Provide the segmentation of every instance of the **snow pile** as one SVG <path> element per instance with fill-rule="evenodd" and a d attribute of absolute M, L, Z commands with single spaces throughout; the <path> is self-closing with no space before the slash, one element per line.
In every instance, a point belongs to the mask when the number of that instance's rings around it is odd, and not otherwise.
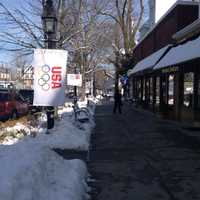
<path fill-rule="evenodd" d="M 30 136 L 34 137 L 38 134 L 45 133 L 46 131 L 45 126 L 46 128 L 46 116 L 44 113 L 40 113 L 38 116 L 28 115 L 21 120 L 21 118 L 18 122 L 14 121 L 8 121 L 4 123 L 1 123 L 0 132 L 0 144 L 9 145 L 11 145 L 17 142 L 22 139 L 26 136 Z"/>
<path fill-rule="evenodd" d="M 69 117 L 65 116 L 61 121 L 57 122 L 56 126 L 51 131 L 50 129 L 50 134 L 38 134 L 34 140 L 35 140 L 35 142 L 51 148 L 67 149 L 71 149 L 88 150 L 89 144 L 89 140 L 91 132 L 92 126 L 93 128 L 93 123 L 91 122 L 88 123 L 83 125 L 85 127 L 81 129 L 75 125 L 73 119 Z"/>
<path fill-rule="evenodd" d="M 1 163 L 0 170 L 0 193 L 1 199 L 6 200 L 45 200 L 43 199 L 54 200 L 56 199 L 61 200 L 70 199 L 77 200 L 81 200 L 83 196 L 87 194 L 87 185 L 85 181 L 86 180 L 87 172 L 85 164 L 79 160 L 64 160 L 54 152 L 48 148 L 29 142 L 22 141 L 14 145 L 8 146 L 0 146 L 0 159 Z"/>
<path fill-rule="evenodd" d="M 88 150 L 91 131 L 94 125 L 93 116 L 94 106 L 89 107 L 89 111 L 91 115 L 90 120 L 82 125 L 80 129 L 74 121 L 72 115 L 73 108 L 70 106 L 58 111 L 61 120 L 56 120 L 55 128 L 50 130 L 50 134 L 44 134 L 47 129 L 43 126 L 46 120 L 45 116 L 41 116 L 40 120 L 35 124 L 35 122 L 28 124 L 17 124 L 11 128 L 7 128 L 7 131 L 16 131 L 19 133 L 24 132 L 28 135 L 19 140 L 17 139 L 10 140 L 7 144 L 13 144 L 11 145 L 0 145 L 0 199 L 5 200 L 56 200 L 80 200 L 89 198 L 87 193 L 89 190 L 86 181 L 87 175 L 88 177 L 86 166 L 81 160 L 65 160 L 52 150 L 54 148 L 67 149 Z M 31 132 L 35 132 L 34 137 L 31 137 Z"/>
<path fill-rule="evenodd" d="M 90 138 L 91 133 L 94 126 L 93 113 L 94 115 L 95 104 L 91 102 L 91 106 L 87 107 L 90 115 L 90 118 L 88 122 L 84 123 L 79 123 L 75 122 L 73 115 L 73 109 L 71 105 L 67 105 L 66 107 L 63 107 L 58 110 L 59 120 L 56 121 L 54 129 L 49 130 L 50 134 L 45 134 L 47 131 L 44 125 L 46 122 L 46 115 L 41 115 L 37 121 L 37 123 L 32 120 L 31 119 L 31 123 L 27 123 L 26 125 L 18 123 L 13 127 L 6 128 L 4 131 L 7 135 L 2 144 L 6 145 L 10 145 L 16 143 L 21 139 L 28 140 L 33 140 L 34 137 L 35 142 L 37 143 L 51 148 L 68 149 L 88 150 L 89 146 Z M 82 107 L 86 107 L 87 102 L 81 102 L 79 106 Z M 12 132 L 11 136 L 6 133 Z M 33 136 L 33 137 L 23 137 L 25 136 Z M 16 137 L 19 133 L 20 137 Z"/>
<path fill-rule="evenodd" d="M 51 131 L 50 129 L 50 134 L 39 134 L 35 139 L 38 143 L 42 144 L 51 148 L 68 149 L 88 150 L 90 141 L 90 136 L 92 132 L 92 130 L 95 124 L 94 123 L 93 115 L 94 113 L 94 107 L 92 107 L 88 108 L 88 109 L 90 113 L 90 118 L 88 122 L 79 124 L 75 121 L 73 115 L 70 111 L 74 109 L 70 107 L 71 108 L 67 108 L 61 109 L 63 110 L 58 112 L 62 116 L 60 121 L 57 121 L 56 125 Z M 86 104 L 82 104 L 82 106 L 84 105 Z"/>

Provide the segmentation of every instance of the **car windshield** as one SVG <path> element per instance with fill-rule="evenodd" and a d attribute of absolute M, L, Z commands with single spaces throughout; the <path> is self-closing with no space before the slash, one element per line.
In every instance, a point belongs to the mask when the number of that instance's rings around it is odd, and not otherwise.
<path fill-rule="evenodd" d="M 8 93 L 0 93 L 0 101 L 6 101 L 10 98 L 9 97 Z"/>

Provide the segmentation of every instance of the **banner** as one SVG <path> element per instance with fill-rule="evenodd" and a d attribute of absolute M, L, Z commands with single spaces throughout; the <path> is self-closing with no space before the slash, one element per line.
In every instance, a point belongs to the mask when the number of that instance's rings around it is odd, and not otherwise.
<path fill-rule="evenodd" d="M 82 75 L 80 74 L 67 74 L 67 85 L 72 86 L 76 86 L 81 87 L 82 85 Z"/>
<path fill-rule="evenodd" d="M 34 59 L 33 63 L 34 71 L 34 98 L 33 105 L 38 106 L 60 106 L 64 104 L 65 98 L 65 81 L 66 75 L 67 55 L 68 55 L 67 51 L 63 50 L 45 49 L 35 49 L 34 54 Z"/>

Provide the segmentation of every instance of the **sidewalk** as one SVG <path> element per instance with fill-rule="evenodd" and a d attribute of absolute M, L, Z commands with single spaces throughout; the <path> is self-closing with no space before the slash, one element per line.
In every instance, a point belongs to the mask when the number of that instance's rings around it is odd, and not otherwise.
<path fill-rule="evenodd" d="M 127 105 L 132 109 L 138 112 L 143 113 L 146 115 L 156 118 L 160 123 L 164 123 L 167 126 L 171 126 L 175 129 L 177 129 L 177 132 L 181 133 L 181 134 L 189 140 L 192 140 L 195 146 L 199 146 L 197 147 L 200 148 L 200 126 L 198 125 L 195 126 L 194 124 L 183 122 L 172 120 L 164 119 L 158 115 L 150 111 L 142 109 L 143 108 L 137 108 L 133 105 Z"/>
<path fill-rule="evenodd" d="M 90 159 L 88 163 L 88 169 L 91 175 L 92 182 L 89 184 L 92 188 L 92 199 L 99 200 L 105 199 L 114 200 L 131 200 L 135 199 L 140 200 L 164 200 L 172 199 L 181 200 L 200 199 L 200 193 L 199 189 L 200 179 L 200 169 L 199 142 L 183 135 L 179 128 L 172 123 L 157 118 L 150 113 L 139 110 L 126 105 L 123 106 L 123 114 L 112 115 L 112 105 L 102 105 L 97 107 L 96 112 L 96 126 L 92 137 L 90 151 Z"/>

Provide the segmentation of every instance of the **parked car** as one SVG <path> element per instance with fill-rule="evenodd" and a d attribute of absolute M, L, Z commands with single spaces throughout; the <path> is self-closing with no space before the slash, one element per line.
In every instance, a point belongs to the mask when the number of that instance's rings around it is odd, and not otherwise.
<path fill-rule="evenodd" d="M 34 90 L 30 89 L 20 89 L 18 92 L 19 95 L 23 98 L 26 103 L 27 101 L 29 112 L 32 114 L 39 112 L 43 111 L 42 110 L 42 107 L 40 106 L 33 106 L 33 100 L 34 94 Z"/>
<path fill-rule="evenodd" d="M 24 100 L 25 101 L 29 104 L 32 105 L 33 104 L 33 100 L 34 92 L 32 89 L 20 89 L 18 92 L 18 93 Z"/>
<path fill-rule="evenodd" d="M 28 111 L 28 103 L 23 100 L 20 95 L 14 92 L 11 92 L 7 90 L 0 90 L 0 120 L 3 120 L 11 118 L 16 118 L 19 116 L 26 114 Z"/>

